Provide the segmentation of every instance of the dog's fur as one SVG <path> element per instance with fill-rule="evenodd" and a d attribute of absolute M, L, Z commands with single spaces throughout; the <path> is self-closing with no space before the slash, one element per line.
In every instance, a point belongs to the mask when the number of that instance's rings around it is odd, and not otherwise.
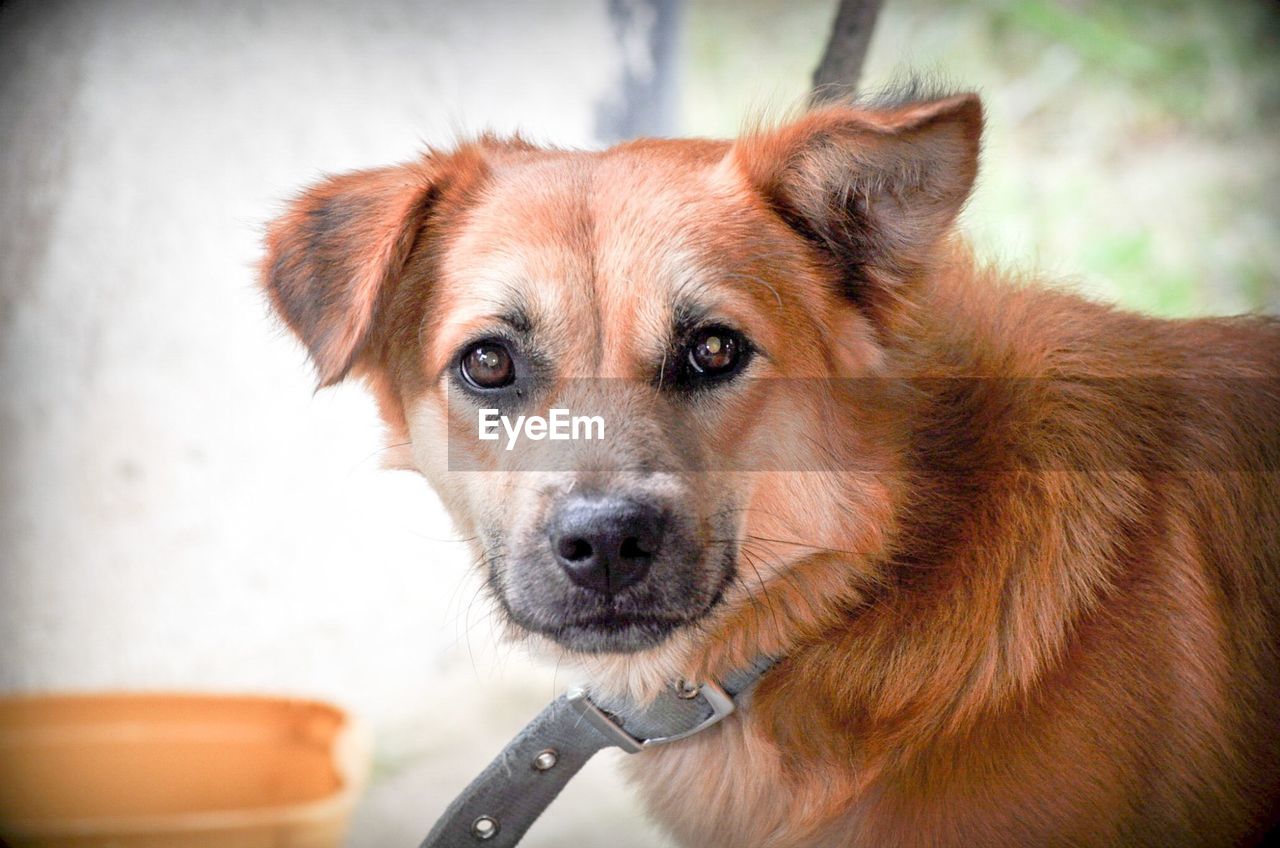
<path fill-rule="evenodd" d="M 981 267 L 952 230 L 976 176 L 982 116 L 975 96 L 870 105 L 826 107 L 733 141 L 636 141 L 602 152 L 564 152 L 488 137 L 396 167 L 335 177 L 307 191 L 270 227 L 263 278 L 274 307 L 310 351 L 324 386 L 355 372 L 372 388 L 404 463 L 426 474 L 485 564 L 485 578 L 519 635 L 577 659 L 600 685 L 642 696 L 678 678 L 708 679 L 763 653 L 783 656 L 741 713 L 691 741 L 631 757 L 628 766 L 655 816 L 688 846 L 1236 845 L 1255 841 L 1275 822 L 1280 779 L 1280 322 L 1265 318 L 1165 321 L 1127 313 Z M 557 498 L 582 486 L 655 498 L 682 516 L 698 555 L 662 566 L 681 597 L 648 593 L 635 604 L 664 605 L 672 621 L 629 642 L 585 641 L 557 624 L 572 606 L 538 541 Z M 501 318 L 537 355 L 542 380 L 524 401 L 530 410 L 589 402 L 621 430 L 573 469 L 539 470 L 476 447 L 474 411 L 453 385 L 458 348 Z M 672 395 L 660 378 L 683 315 L 691 311 L 744 330 L 761 351 L 733 383 L 699 395 Z M 701 472 L 680 469 L 691 453 L 705 461 Z"/>

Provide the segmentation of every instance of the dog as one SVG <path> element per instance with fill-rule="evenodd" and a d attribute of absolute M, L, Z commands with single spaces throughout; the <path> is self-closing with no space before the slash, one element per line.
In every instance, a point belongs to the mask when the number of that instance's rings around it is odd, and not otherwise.
<path fill-rule="evenodd" d="M 977 96 L 961 94 L 823 106 L 732 140 L 636 140 L 602 151 L 564 151 L 488 135 L 403 165 L 330 177 L 304 192 L 268 228 L 261 280 L 275 311 L 307 348 L 323 387 L 358 376 L 375 395 L 399 463 L 426 476 L 482 563 L 483 579 L 514 637 L 578 664 L 600 688 L 642 699 L 679 679 L 712 680 L 761 656 L 780 657 L 741 711 L 698 737 L 628 758 L 626 766 L 652 814 L 682 845 L 703 846 L 1241 845 L 1262 840 L 1280 803 L 1280 321 L 1262 316 L 1174 321 L 1132 314 L 979 263 L 955 225 L 976 180 L 984 112 Z M 603 441 L 524 441 L 521 451 L 477 437 L 485 414 L 545 416 L 556 407 L 597 413 L 607 429 Z"/>

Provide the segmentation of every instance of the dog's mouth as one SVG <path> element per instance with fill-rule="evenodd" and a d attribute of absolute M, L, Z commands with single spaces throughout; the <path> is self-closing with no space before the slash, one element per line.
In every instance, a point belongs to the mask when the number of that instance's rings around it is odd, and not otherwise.
<path fill-rule="evenodd" d="M 642 587 L 613 596 L 594 595 L 575 590 L 533 603 L 510 596 L 500 585 L 492 585 L 499 602 L 509 620 L 520 629 L 544 636 L 570 651 L 589 654 L 634 653 L 659 646 L 678 631 L 699 624 L 717 608 L 734 576 L 735 559 L 729 550 L 712 573 L 704 574 L 705 588 L 685 587 L 683 591 L 670 591 L 671 587 Z"/>
<path fill-rule="evenodd" d="M 656 647 L 664 642 L 678 630 L 696 624 L 710 614 L 720 602 L 720 591 L 703 608 L 687 613 L 655 613 L 620 610 L 594 611 L 588 614 L 571 615 L 556 621 L 546 620 L 541 616 L 530 616 L 522 614 L 503 599 L 502 604 L 511 621 L 525 630 L 545 636 L 563 647 L 576 652 L 595 654 L 606 653 L 632 653 Z"/>
<path fill-rule="evenodd" d="M 654 647 L 662 643 L 676 630 L 693 622 L 685 617 L 621 613 L 613 615 L 598 615 L 566 622 L 548 635 L 558 643 L 571 649 L 587 653 L 632 652 Z"/>

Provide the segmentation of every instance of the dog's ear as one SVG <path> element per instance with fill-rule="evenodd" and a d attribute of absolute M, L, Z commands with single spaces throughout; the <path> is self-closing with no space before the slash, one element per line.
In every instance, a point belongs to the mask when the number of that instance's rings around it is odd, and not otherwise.
<path fill-rule="evenodd" d="M 751 186 L 787 224 L 827 253 L 841 273 L 848 294 L 856 301 L 874 306 L 879 294 L 910 276 L 928 256 L 929 250 L 950 227 L 969 194 L 976 178 L 983 112 L 977 95 L 961 95 L 878 110 L 839 106 L 817 109 L 778 129 L 748 135 L 736 142 L 732 155 Z"/>
<path fill-rule="evenodd" d="M 262 283 L 277 313 L 307 347 L 322 387 L 339 382 L 363 355 L 379 303 L 402 270 L 415 241 L 425 223 L 438 192 L 437 172 L 428 158 L 420 162 L 394 167 L 356 172 L 329 178 L 307 190 L 292 202 L 286 212 L 269 225 L 266 240 L 266 254 L 261 269 Z"/>

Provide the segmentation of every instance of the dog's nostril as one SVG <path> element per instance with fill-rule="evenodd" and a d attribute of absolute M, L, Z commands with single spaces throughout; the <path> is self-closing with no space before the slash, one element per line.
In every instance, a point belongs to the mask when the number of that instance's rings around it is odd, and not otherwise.
<path fill-rule="evenodd" d="M 620 547 L 619 554 L 623 559 L 628 559 L 632 560 L 645 558 L 653 555 L 653 551 L 647 549 L 643 542 L 638 537 L 629 537 L 624 539 Z"/>
<path fill-rule="evenodd" d="M 576 562 L 590 558 L 594 552 L 592 545 L 583 538 L 565 538 L 560 540 L 558 547 L 559 556 L 563 559 Z"/>

